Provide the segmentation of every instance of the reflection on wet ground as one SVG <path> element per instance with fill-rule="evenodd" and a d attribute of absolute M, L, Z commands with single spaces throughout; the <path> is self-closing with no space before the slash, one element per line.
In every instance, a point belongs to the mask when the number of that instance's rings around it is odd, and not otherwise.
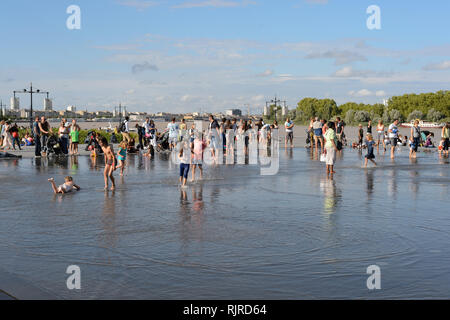
<path fill-rule="evenodd" d="M 0 247 L 1 269 L 29 281 L 61 298 L 216 299 L 391 298 L 448 298 L 450 294 L 450 278 L 448 274 L 450 229 L 448 197 L 450 189 L 449 160 L 434 153 L 421 153 L 416 161 L 410 161 L 406 149 L 392 162 L 387 155 L 377 154 L 378 168 L 362 169 L 364 154 L 349 149 L 339 156 L 334 179 L 326 178 L 324 166 L 318 159 L 318 155 L 306 149 L 296 149 L 292 151 L 280 151 L 280 170 L 277 176 L 261 176 L 258 166 L 240 165 L 225 165 L 205 168 L 205 180 L 181 190 L 178 186 L 178 167 L 170 162 L 167 155 L 158 155 L 154 161 L 138 156 L 129 156 L 126 177 L 121 178 L 116 174 L 117 188 L 115 192 L 103 192 L 103 158 L 25 159 L 0 162 L 0 198 L 1 202 Z M 83 191 L 67 195 L 53 195 L 47 179 L 52 176 L 60 183 L 66 175 L 72 175 Z M 66 289 L 66 267 L 77 264 L 82 269 L 82 290 L 76 292 Z M 366 289 L 367 267 L 374 264 L 381 267 L 383 289 L 375 292 Z"/>

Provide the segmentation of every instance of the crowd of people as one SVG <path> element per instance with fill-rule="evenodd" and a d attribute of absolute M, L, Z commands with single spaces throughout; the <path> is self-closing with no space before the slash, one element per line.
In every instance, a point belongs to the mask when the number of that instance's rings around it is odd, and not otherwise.
<path fill-rule="evenodd" d="M 426 148 L 434 146 L 431 139 L 435 135 L 431 131 L 422 130 L 419 126 L 419 120 L 416 120 L 410 131 L 410 138 L 401 135 L 399 131 L 399 120 L 395 119 L 386 130 L 382 120 L 379 121 L 376 127 L 376 142 L 373 135 L 372 121 L 369 120 L 364 133 L 364 127 L 360 123 L 358 127 L 358 140 L 352 143 L 352 147 L 356 149 L 367 149 L 364 166 L 367 167 L 369 160 L 376 166 L 374 150 L 376 147 L 379 152 L 381 145 L 386 153 L 388 147 L 390 147 L 390 158 L 394 160 L 395 156 L 396 148 L 400 146 L 409 146 L 410 151 L 409 158 L 417 158 L 418 147 L 422 146 Z M 328 121 L 316 117 L 311 119 L 307 132 L 308 134 L 307 142 L 309 148 L 314 148 L 321 151 L 321 160 L 326 163 L 326 171 L 329 176 L 335 173 L 334 166 L 336 159 L 336 153 L 341 151 L 347 143 L 345 132 L 345 125 L 341 118 L 337 116 L 336 121 Z M 442 128 L 440 144 L 438 148 L 438 152 L 448 156 L 450 131 L 450 124 L 448 123 Z M 291 137 L 291 133 L 286 126 L 286 143 Z"/>
<path fill-rule="evenodd" d="M 249 143 L 256 143 L 262 149 L 270 147 L 273 131 L 279 129 L 277 121 L 267 125 L 262 119 L 256 121 L 241 119 L 223 119 L 219 122 L 211 115 L 206 128 L 201 121 L 199 129 L 194 122 L 189 128 L 183 118 L 179 124 L 174 117 L 163 132 L 158 132 L 154 121 L 147 117 L 142 125 L 136 124 L 138 146 L 131 134 L 128 116 L 116 129 L 116 134 L 122 134 L 122 140 L 116 153 L 113 147 L 114 141 L 109 141 L 97 132 L 93 131 L 87 149 L 92 151 L 92 156 L 103 155 L 105 159 L 104 181 L 106 190 L 112 184 L 111 190 L 115 189 L 114 171 L 119 170 L 122 176 L 125 172 L 127 154 L 142 151 L 143 156 L 153 158 L 155 151 L 174 151 L 180 164 L 180 185 L 186 187 L 191 170 L 191 182 L 196 179 L 196 172 L 203 178 L 203 164 L 205 148 L 209 146 L 210 160 L 218 162 L 221 155 L 234 160 L 236 150 L 245 157 L 249 156 Z M 433 145 L 431 138 L 435 135 L 427 130 L 421 131 L 418 119 L 410 129 L 410 137 L 399 135 L 399 120 L 395 119 L 386 129 L 381 119 L 374 129 L 371 121 L 368 122 L 366 128 L 359 124 L 357 140 L 350 145 L 359 150 L 366 149 L 364 167 L 370 162 L 377 166 L 374 149 L 383 148 L 385 153 L 390 147 L 390 158 L 394 159 L 397 146 L 409 146 L 409 156 L 415 159 L 419 146 L 428 147 Z M 307 146 L 320 154 L 320 160 L 325 162 L 327 175 L 333 175 L 335 171 L 336 154 L 348 145 L 344 121 L 338 117 L 332 122 L 316 117 L 311 119 L 307 132 Z M 35 145 L 35 157 L 39 158 L 48 152 L 49 140 L 53 138 L 53 132 L 50 124 L 45 117 L 35 117 L 32 134 L 26 132 L 21 142 L 17 124 L 1 121 L 1 150 L 15 149 L 16 144 L 20 150 L 21 145 Z M 80 142 L 80 128 L 75 119 L 70 122 L 63 118 L 57 130 L 57 139 L 63 155 L 79 155 L 78 146 Z M 285 137 L 285 149 L 294 147 L 294 122 L 288 117 L 284 123 Z M 448 156 L 450 132 L 450 124 L 448 123 L 442 129 L 438 151 Z M 59 193 L 68 192 L 74 188 L 56 187 L 51 179 L 52 187 Z"/>

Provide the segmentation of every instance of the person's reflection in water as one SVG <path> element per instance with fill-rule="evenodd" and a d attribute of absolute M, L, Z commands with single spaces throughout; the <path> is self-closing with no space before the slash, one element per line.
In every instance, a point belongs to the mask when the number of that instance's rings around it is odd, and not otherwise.
<path fill-rule="evenodd" d="M 324 211 L 327 215 L 331 215 L 335 213 L 336 209 L 337 204 L 338 205 L 340 198 L 336 185 L 336 182 L 333 177 L 330 176 L 325 179 L 322 180 L 320 185 L 323 193 L 324 195 Z"/>
<path fill-rule="evenodd" d="M 203 215 L 204 204 L 203 199 L 203 186 L 199 184 L 198 191 L 196 187 L 195 186 L 192 190 L 193 206 L 193 208 L 194 212 L 198 214 Z"/>
<path fill-rule="evenodd" d="M 69 162 L 68 157 L 59 157 L 55 159 L 55 164 L 56 164 L 62 168 L 64 169 L 68 169 L 69 165 Z"/>
<path fill-rule="evenodd" d="M 288 159 L 293 159 L 293 148 L 286 148 L 285 151 L 286 154 Z"/>
<path fill-rule="evenodd" d="M 411 178 L 410 183 L 410 190 L 412 194 L 412 198 L 415 200 L 417 200 L 417 196 L 419 191 L 419 170 L 411 170 L 410 173 Z M 417 159 L 413 159 L 411 160 L 415 160 Z"/>
<path fill-rule="evenodd" d="M 189 249 L 189 244 L 193 241 L 203 241 L 204 208 L 203 193 L 203 185 L 191 187 L 192 197 L 192 202 L 189 201 L 188 195 L 188 191 L 184 190 L 180 190 L 180 236 L 182 244 L 181 249 L 181 257 L 185 258 L 190 256 L 192 252 Z"/>
<path fill-rule="evenodd" d="M 372 199 L 372 197 L 374 189 L 374 171 L 372 170 L 366 170 L 367 191 L 367 198 L 369 203 L 371 199 Z"/>
<path fill-rule="evenodd" d="M 116 209 L 115 198 L 115 193 L 107 191 L 104 194 L 104 201 L 101 219 L 102 227 L 103 231 L 100 235 L 100 243 L 106 248 L 115 248 L 117 240 L 116 219 L 116 214 L 115 207 Z"/>
<path fill-rule="evenodd" d="M 78 156 L 74 156 L 74 155 L 70 157 L 71 161 L 71 172 L 72 174 L 76 174 L 78 170 Z"/>
<path fill-rule="evenodd" d="M 397 168 L 394 167 L 388 171 L 389 175 L 387 182 L 388 184 L 388 195 L 392 197 L 395 201 L 397 197 Z M 396 160 L 391 160 L 394 161 Z"/>
<path fill-rule="evenodd" d="M 336 186 L 336 182 L 332 176 L 330 176 L 320 181 L 320 186 L 324 196 L 324 211 L 323 211 L 325 218 L 327 231 L 332 232 L 332 234 L 335 234 L 336 224 L 337 215 L 335 215 L 336 210 L 341 198 L 340 192 Z"/>
<path fill-rule="evenodd" d="M 99 171 L 100 169 L 98 165 L 99 159 L 98 161 L 99 157 L 95 156 L 96 157 L 92 156 L 90 158 L 90 165 L 89 167 L 91 171 Z"/>

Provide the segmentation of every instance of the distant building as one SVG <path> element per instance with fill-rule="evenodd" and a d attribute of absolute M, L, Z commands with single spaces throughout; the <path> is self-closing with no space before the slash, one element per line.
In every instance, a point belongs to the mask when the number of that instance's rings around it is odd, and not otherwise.
<path fill-rule="evenodd" d="M 226 110 L 226 115 L 229 116 L 235 116 L 239 117 L 242 116 L 242 111 L 239 109 L 228 109 L 230 110 Z"/>
<path fill-rule="evenodd" d="M 18 97 L 12 97 L 10 101 L 11 102 L 10 107 L 11 105 L 10 110 L 13 111 L 19 111 L 20 107 L 20 101 Z"/>
<path fill-rule="evenodd" d="M 287 115 L 289 111 L 288 107 L 284 106 L 283 106 L 281 110 L 282 112 L 282 116 L 286 116 Z"/>
<path fill-rule="evenodd" d="M 52 100 L 50 99 L 45 98 L 44 101 L 44 111 L 50 111 L 54 110 L 52 108 Z"/>
<path fill-rule="evenodd" d="M 269 116 L 270 114 L 270 107 L 266 106 L 265 106 L 263 111 L 263 115 L 265 116 Z"/>
<path fill-rule="evenodd" d="M 67 111 L 72 112 L 76 112 L 76 107 L 71 105 L 72 106 L 69 106 L 67 107 Z"/>

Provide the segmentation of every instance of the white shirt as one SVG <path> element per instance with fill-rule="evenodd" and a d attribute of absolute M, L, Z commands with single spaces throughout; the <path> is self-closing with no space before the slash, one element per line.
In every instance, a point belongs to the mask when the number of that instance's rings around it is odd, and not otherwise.
<path fill-rule="evenodd" d="M 389 126 L 389 138 L 397 138 L 398 136 L 398 130 L 397 126 L 393 123 Z M 395 132 L 391 132 L 391 130 L 397 131 Z"/>

